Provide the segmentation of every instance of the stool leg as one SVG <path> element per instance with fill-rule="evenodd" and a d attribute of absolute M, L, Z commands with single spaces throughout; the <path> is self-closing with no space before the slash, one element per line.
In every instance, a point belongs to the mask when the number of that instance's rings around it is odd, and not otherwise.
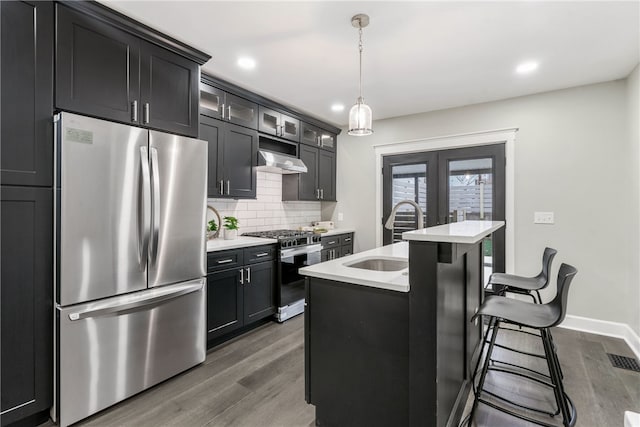
<path fill-rule="evenodd" d="M 558 362 L 549 333 L 548 329 L 545 328 L 541 330 L 542 339 L 552 383 L 554 384 L 554 392 L 557 404 L 561 411 L 563 418 L 563 425 L 566 427 L 570 427 L 572 421 L 575 422 L 572 418 L 570 410 L 565 397 L 565 393 L 561 378 L 558 371 Z"/>
<path fill-rule="evenodd" d="M 473 370 L 471 379 L 472 385 L 475 384 L 475 380 L 480 362 L 481 362 L 484 351 L 485 346 L 486 346 L 489 334 L 491 333 L 494 327 L 495 323 L 497 319 L 493 317 L 491 317 L 488 325 L 486 333 L 482 337 L 482 343 L 481 347 L 476 364 Z M 482 320 L 482 316 L 480 319 Z M 475 393 L 475 388 L 474 391 Z"/>
<path fill-rule="evenodd" d="M 496 317 L 492 317 L 490 324 L 495 323 L 490 343 L 486 354 L 477 389 L 477 391 L 475 394 L 473 405 L 469 417 L 469 426 L 473 420 L 474 414 L 479 402 L 483 387 L 486 375 L 488 371 L 489 364 L 499 329 L 500 322 Z M 474 375 L 472 379 L 475 379 L 475 372 Z M 482 357 L 482 354 L 479 356 Z M 478 363 L 479 366 L 479 360 Z"/>

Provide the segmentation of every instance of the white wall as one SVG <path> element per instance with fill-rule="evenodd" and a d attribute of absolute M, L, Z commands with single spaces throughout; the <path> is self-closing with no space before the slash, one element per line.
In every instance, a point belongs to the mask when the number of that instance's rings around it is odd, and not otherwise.
<path fill-rule="evenodd" d="M 630 195 L 633 199 L 633 203 L 632 212 L 636 212 L 636 220 L 631 231 L 630 236 L 636 236 L 630 239 L 634 245 L 631 252 L 637 254 L 633 260 L 633 268 L 631 271 L 632 282 L 635 277 L 636 286 L 632 288 L 631 301 L 635 301 L 636 308 L 634 317 L 631 324 L 632 328 L 640 335 L 640 286 L 638 281 L 640 277 L 640 124 L 640 110 L 639 106 L 640 102 L 640 86 L 639 82 L 640 64 L 634 70 L 627 79 L 627 94 L 628 122 L 630 149 L 631 153 L 627 159 L 631 165 L 631 176 L 630 180 L 634 187 Z"/>
<path fill-rule="evenodd" d="M 542 250 L 547 245 L 558 249 L 553 276 L 562 262 L 573 264 L 580 270 L 571 290 L 568 312 L 574 315 L 629 324 L 639 333 L 638 316 L 638 275 L 633 266 L 639 259 L 636 231 L 640 212 L 634 198 L 637 193 L 638 154 L 629 147 L 629 88 L 626 79 L 505 100 L 401 117 L 374 122 L 374 135 L 365 138 L 349 137 L 344 130 L 338 140 L 337 204 L 323 204 L 323 219 L 338 220 L 338 213 L 344 213 L 344 220 L 336 226 L 355 228 L 355 251 L 365 250 L 375 246 L 375 231 L 381 220 L 375 217 L 375 163 L 373 146 L 379 144 L 514 127 L 520 128 L 515 143 L 515 249 L 515 273 L 534 274 L 539 270 Z M 533 211 L 555 211 L 555 225 L 533 225 Z M 631 183 L 635 169 L 636 183 Z"/>
<path fill-rule="evenodd" d="M 321 217 L 320 202 L 282 202 L 282 175 L 258 171 L 257 180 L 257 200 L 249 200 L 208 199 L 208 204 L 218 210 L 221 217 L 228 216 L 235 216 L 239 221 L 239 233 L 281 229 L 293 229 L 303 226 L 309 226 L 314 221 L 319 221 Z M 207 220 L 213 219 L 214 215 L 208 211 Z"/>

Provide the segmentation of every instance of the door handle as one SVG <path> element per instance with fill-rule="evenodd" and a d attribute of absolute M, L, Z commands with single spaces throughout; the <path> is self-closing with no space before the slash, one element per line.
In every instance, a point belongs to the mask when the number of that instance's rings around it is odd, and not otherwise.
<path fill-rule="evenodd" d="M 149 103 L 145 103 L 143 107 L 143 118 L 144 124 L 148 124 L 150 120 L 150 107 Z"/>
<path fill-rule="evenodd" d="M 227 180 L 227 195 L 230 195 L 230 180 Z"/>
<path fill-rule="evenodd" d="M 150 247 L 150 257 L 153 264 L 157 258 L 159 233 L 161 201 L 160 198 L 160 176 L 157 150 L 155 147 L 151 147 L 151 168 L 152 190 L 151 204 L 152 206 L 151 232 Z"/>
<path fill-rule="evenodd" d="M 153 295 L 142 298 L 133 297 L 131 301 L 120 303 L 116 302 L 104 303 L 97 303 L 95 308 L 68 314 L 69 320 L 74 321 L 89 318 L 125 312 L 138 311 L 142 309 L 149 309 L 166 301 L 201 290 L 203 286 L 203 280 L 197 280 L 196 282 L 188 283 L 183 285 L 178 289 L 169 293 L 165 292 L 158 294 L 156 291 Z"/>
<path fill-rule="evenodd" d="M 138 120 L 138 110 L 137 112 L 138 105 L 137 100 L 134 100 L 131 104 L 131 118 L 132 122 L 137 122 Z"/>
<path fill-rule="evenodd" d="M 246 267 L 247 275 L 247 283 L 250 284 L 251 282 L 251 271 L 249 267 L 247 269 Z"/>
<path fill-rule="evenodd" d="M 220 180 L 220 194 L 223 195 L 224 195 L 224 181 L 222 180 Z"/>
<path fill-rule="evenodd" d="M 221 110 L 222 118 L 224 121 L 225 117 L 225 104 L 223 104 L 225 103 L 221 104 Z"/>
<path fill-rule="evenodd" d="M 228 115 L 227 120 L 231 121 L 231 105 L 228 105 L 227 108 Z"/>
<path fill-rule="evenodd" d="M 240 283 L 241 285 L 244 284 L 244 269 L 241 268 L 240 271 Z"/>
<path fill-rule="evenodd" d="M 320 199 L 322 199 L 323 201 L 324 197 L 324 189 L 320 189 Z"/>
<path fill-rule="evenodd" d="M 151 186 L 148 154 L 148 150 L 146 146 L 142 146 L 140 149 L 140 163 L 142 179 L 142 196 L 141 204 L 142 214 L 138 224 L 139 228 L 138 233 L 139 242 L 141 243 L 141 250 L 139 262 L 143 270 L 146 267 L 148 255 L 149 241 L 149 237 L 151 225 L 151 214 L 150 210 L 151 204 Z M 141 219 L 142 224 L 139 223 Z"/>

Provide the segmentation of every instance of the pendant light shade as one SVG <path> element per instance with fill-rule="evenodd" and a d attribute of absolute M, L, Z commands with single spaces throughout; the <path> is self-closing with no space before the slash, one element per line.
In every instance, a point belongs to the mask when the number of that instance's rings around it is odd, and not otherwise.
<path fill-rule="evenodd" d="M 362 54 L 363 50 L 362 35 L 362 28 L 366 27 L 369 23 L 369 19 L 368 15 L 363 14 L 359 14 L 352 17 L 351 22 L 353 26 L 359 29 L 359 96 L 355 104 L 351 109 L 349 115 L 349 127 L 348 134 L 354 136 L 365 136 L 373 134 L 372 125 L 372 111 L 370 107 L 364 103 L 364 99 L 362 96 Z"/>
<path fill-rule="evenodd" d="M 356 136 L 365 136 L 373 134 L 372 125 L 372 109 L 366 104 L 362 98 L 358 98 L 357 102 L 351 109 L 349 115 L 349 127 L 348 134 Z"/>

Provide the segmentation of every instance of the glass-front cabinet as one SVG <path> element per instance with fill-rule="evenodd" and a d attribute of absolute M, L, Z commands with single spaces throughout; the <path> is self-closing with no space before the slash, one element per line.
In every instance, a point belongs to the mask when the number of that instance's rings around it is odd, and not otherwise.
<path fill-rule="evenodd" d="M 302 122 L 301 125 L 301 133 L 300 142 L 305 144 L 314 146 L 331 151 L 335 151 L 336 145 L 336 135 L 332 133 L 323 130 L 315 126 Z"/>
<path fill-rule="evenodd" d="M 256 129 L 258 124 L 258 105 L 250 101 L 204 83 L 200 84 L 200 114 L 216 119 L 223 120 L 249 128 Z"/>
<path fill-rule="evenodd" d="M 265 133 L 293 141 L 298 142 L 300 138 L 300 122 L 299 120 L 268 108 L 260 106 L 259 109 L 259 120 L 258 127 L 259 131 Z"/>

